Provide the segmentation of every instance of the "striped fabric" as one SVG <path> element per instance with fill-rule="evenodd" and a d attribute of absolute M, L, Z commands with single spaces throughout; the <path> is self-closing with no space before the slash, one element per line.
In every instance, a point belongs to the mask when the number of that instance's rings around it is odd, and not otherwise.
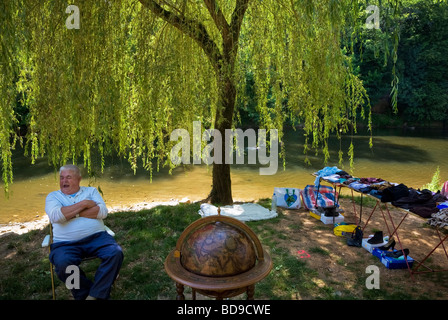
<path fill-rule="evenodd" d="M 318 188 L 313 185 L 307 185 L 302 191 L 303 202 L 306 208 L 311 209 L 318 207 L 326 208 L 328 207 L 339 206 L 335 202 L 335 195 L 337 198 L 337 194 L 333 188 L 329 186 L 324 186 L 320 185 Z M 316 195 L 317 197 L 317 204 L 316 201 Z"/>

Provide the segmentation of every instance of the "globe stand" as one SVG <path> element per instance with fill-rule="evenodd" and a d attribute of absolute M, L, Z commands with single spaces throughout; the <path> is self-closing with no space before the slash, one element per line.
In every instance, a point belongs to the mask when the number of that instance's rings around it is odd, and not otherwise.
<path fill-rule="evenodd" d="M 255 290 L 255 284 L 267 276 L 272 268 L 272 261 L 268 253 L 263 249 L 259 240 L 253 231 L 241 221 L 230 217 L 220 215 L 220 208 L 217 215 L 202 218 L 192 223 L 186 228 L 177 241 L 176 248 L 169 253 L 164 264 L 167 274 L 176 282 L 177 300 L 184 300 L 184 286 L 192 287 L 192 299 L 196 299 L 196 293 L 219 299 L 230 298 L 246 292 L 249 300 L 253 299 Z M 251 248 L 244 248 L 244 252 L 254 253 L 253 261 L 244 266 L 248 260 L 238 260 L 236 255 L 232 255 L 232 264 L 226 260 L 223 262 L 222 252 L 208 252 L 207 262 L 212 261 L 211 265 L 217 268 L 210 269 L 195 270 L 192 266 L 191 260 L 197 257 L 191 257 L 185 248 L 185 243 L 204 228 L 218 230 L 219 238 L 223 238 L 222 233 L 233 228 L 239 234 L 243 234 L 249 241 Z M 194 243 L 196 249 L 205 247 L 214 241 L 213 237 L 209 236 L 200 243 Z M 235 239 L 229 238 L 226 243 L 235 244 Z M 235 267 L 229 270 L 228 265 Z M 241 261 L 243 265 L 237 265 Z"/>

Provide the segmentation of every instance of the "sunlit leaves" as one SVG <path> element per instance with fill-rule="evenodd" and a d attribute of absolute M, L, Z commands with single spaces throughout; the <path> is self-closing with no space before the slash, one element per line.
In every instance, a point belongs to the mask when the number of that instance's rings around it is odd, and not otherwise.
<path fill-rule="evenodd" d="M 323 148 L 324 159 L 328 161 L 329 155 L 326 141 L 332 133 L 345 133 L 356 125 L 357 116 L 365 117 L 370 113 L 367 96 L 361 82 L 353 73 L 350 60 L 341 49 L 341 33 L 347 25 L 345 12 L 350 9 L 349 3 L 330 1 L 263 1 L 263 5 L 250 7 L 250 15 L 245 19 L 246 27 L 243 31 L 241 50 L 248 50 L 247 67 L 254 74 L 258 100 L 258 108 L 263 126 L 280 128 L 286 119 L 285 115 L 303 124 L 306 136 L 305 150 Z M 287 98 L 287 104 L 281 104 Z"/>
<path fill-rule="evenodd" d="M 357 116 L 370 117 L 367 98 L 361 82 L 353 73 L 350 60 L 341 49 L 341 35 L 347 26 L 355 30 L 359 15 L 358 1 L 315 0 L 252 0 L 244 16 L 237 46 L 233 46 L 231 52 L 225 52 L 224 47 L 232 44 L 225 30 L 237 16 L 234 6 L 241 1 L 194 1 L 176 0 L 155 2 L 183 22 L 187 21 L 207 35 L 210 46 L 203 45 L 196 36 L 157 16 L 137 0 L 75 1 L 81 12 L 79 29 L 67 29 L 65 25 L 67 2 L 62 0 L 38 2 L 31 0 L 7 0 L 2 3 L 6 29 L 1 38 L 2 68 L 0 99 L 1 112 L 0 135 L 3 179 L 7 184 L 11 172 L 10 151 L 15 119 L 13 110 L 15 94 L 19 93 L 30 113 L 27 137 L 28 152 L 32 159 L 46 155 L 52 165 L 59 166 L 69 160 L 82 161 L 90 171 L 93 150 L 100 152 L 102 169 L 105 155 L 115 153 L 126 157 L 134 171 L 141 165 L 151 172 L 163 165 L 172 166 L 169 156 L 173 142 L 169 141 L 169 135 L 174 129 L 183 128 L 192 133 L 193 121 L 200 120 L 204 128 L 213 127 L 223 111 L 219 96 L 222 77 L 233 82 L 239 95 L 243 95 L 246 75 L 251 73 L 255 82 L 257 110 L 261 127 L 278 129 L 280 139 L 285 121 L 303 124 L 307 136 L 305 150 L 323 148 L 325 161 L 329 158 L 327 140 L 331 133 L 343 134 L 356 127 Z M 13 43 L 12 48 L 5 49 L 5 43 Z"/>

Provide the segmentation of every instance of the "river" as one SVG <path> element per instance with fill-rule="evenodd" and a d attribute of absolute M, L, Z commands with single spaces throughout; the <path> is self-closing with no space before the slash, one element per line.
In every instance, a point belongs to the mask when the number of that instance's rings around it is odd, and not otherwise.
<path fill-rule="evenodd" d="M 274 187 L 293 187 L 301 189 L 315 181 L 311 174 L 325 166 L 337 166 L 358 177 L 376 177 L 392 182 L 403 183 L 409 187 L 419 188 L 430 181 L 435 171 L 439 167 L 442 181 L 448 180 L 448 134 L 439 130 L 414 130 L 391 129 L 387 130 L 374 130 L 373 149 L 368 148 L 368 134 L 359 134 L 353 137 L 355 148 L 355 162 L 352 170 L 347 161 L 338 165 L 339 140 L 330 139 L 331 160 L 326 164 L 322 163 L 322 155 L 315 156 L 313 151 L 309 152 L 310 165 L 304 164 L 303 143 L 303 132 L 290 130 L 285 133 L 284 144 L 287 152 L 285 169 L 280 161 L 277 173 L 273 175 L 260 175 L 257 165 L 233 165 L 231 170 L 232 188 L 234 201 L 249 201 L 271 197 Z M 187 198 L 193 201 L 204 199 L 211 189 L 211 169 L 204 165 L 191 165 L 186 168 L 176 168 L 170 176 L 165 168 L 154 174 L 152 184 L 149 180 L 149 174 L 142 169 L 134 174 L 125 160 L 115 159 L 94 179 L 84 179 L 81 184 L 99 187 L 109 208 L 125 207 L 142 202 L 165 201 Z M 31 166 L 29 158 L 23 157 L 23 153 L 16 151 L 14 158 L 14 181 L 8 198 L 0 196 L 0 224 L 29 221 L 40 218 L 45 215 L 44 206 L 47 194 L 59 188 L 57 172 L 49 166 L 46 159 L 41 159 Z M 342 150 L 346 153 L 351 137 L 345 137 L 342 141 Z"/>

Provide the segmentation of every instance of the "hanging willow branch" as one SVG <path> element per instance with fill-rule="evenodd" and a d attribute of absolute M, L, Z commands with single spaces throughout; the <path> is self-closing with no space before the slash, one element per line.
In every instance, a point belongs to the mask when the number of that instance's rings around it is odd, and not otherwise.
<path fill-rule="evenodd" d="M 0 35 L 0 114 L 0 143 L 3 181 L 6 191 L 12 180 L 11 151 L 18 139 L 15 109 L 17 95 L 29 112 L 26 140 L 26 150 L 33 161 L 45 155 L 54 167 L 82 158 L 86 167 L 91 170 L 93 152 L 99 152 L 101 167 L 105 166 L 105 155 L 117 153 L 127 158 L 134 171 L 140 165 L 151 172 L 163 165 L 172 166 L 170 151 L 173 145 L 168 136 L 176 128 L 186 128 L 191 134 L 193 121 L 201 121 L 203 128 L 229 129 L 236 124 L 238 111 L 235 102 L 237 98 L 243 100 L 246 75 L 251 73 L 255 80 L 257 111 L 260 115 L 260 127 L 278 130 L 280 140 L 284 122 L 303 123 L 307 142 L 304 152 L 322 147 L 325 159 L 329 158 L 327 139 L 333 133 L 340 135 L 355 127 L 358 114 L 371 120 L 368 98 L 360 80 L 353 72 L 350 58 L 341 49 L 341 35 L 348 30 L 359 30 L 361 4 L 355 0 L 265 0 L 197 1 L 175 0 L 166 1 L 144 0 L 72 1 L 80 10 L 80 29 L 66 28 L 67 2 L 61 0 L 38 2 L 31 0 L 4 0 L 0 8 L 3 30 Z M 221 203 L 231 202 L 230 173 L 228 165 L 214 166 L 212 197 L 226 194 Z M 391 0 L 387 2 L 396 5 L 399 0 Z"/>

